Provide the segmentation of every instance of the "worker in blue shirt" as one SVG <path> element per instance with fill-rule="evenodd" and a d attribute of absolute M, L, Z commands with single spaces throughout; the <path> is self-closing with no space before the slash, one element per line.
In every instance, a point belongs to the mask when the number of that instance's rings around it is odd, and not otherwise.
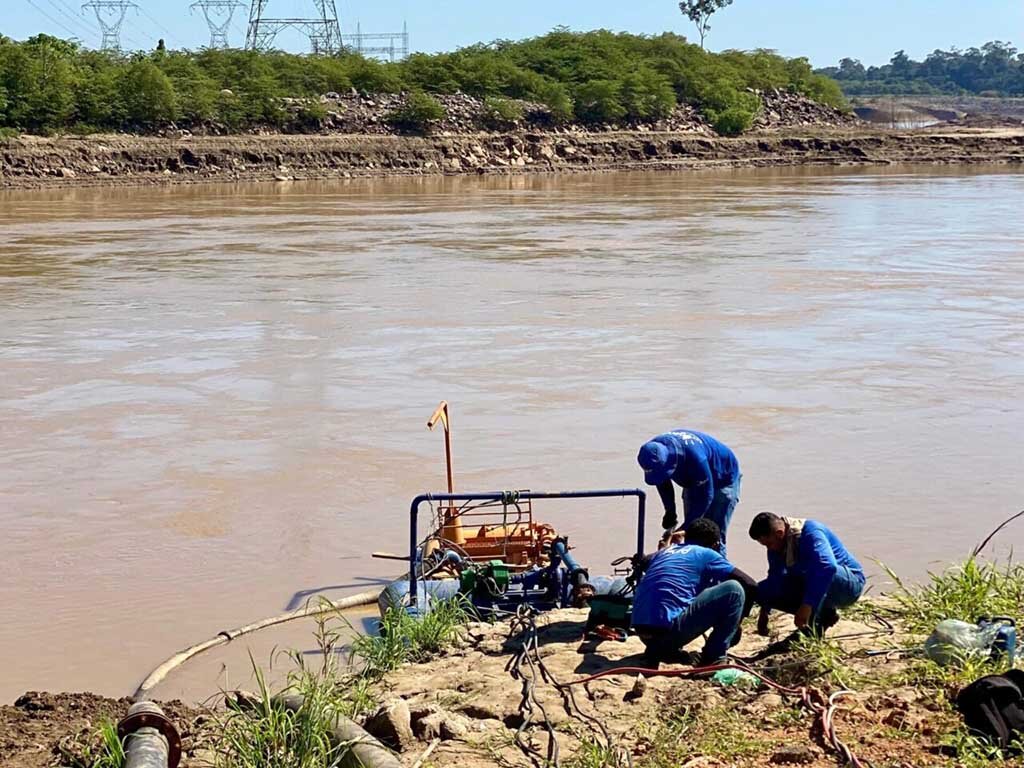
<path fill-rule="evenodd" d="M 720 545 L 720 530 L 714 522 L 706 518 L 694 522 L 686 534 L 686 544 L 669 544 L 649 558 L 644 573 L 636 587 L 632 616 L 634 630 L 646 646 L 648 663 L 655 667 L 662 662 L 695 664 L 693 659 L 681 648 L 711 629 L 698 664 L 712 665 L 723 661 L 729 648 L 740 640 L 740 623 L 753 606 L 757 587 L 753 579 L 737 569 L 717 551 Z"/>
<path fill-rule="evenodd" d="M 838 609 L 853 605 L 862 595 L 866 582 L 863 568 L 832 531 L 819 521 L 782 517 L 766 511 L 757 515 L 751 523 L 749 535 L 768 549 L 768 577 L 758 585 L 758 601 L 762 607 L 758 625 L 758 632 L 767 636 L 769 613 L 774 609 L 795 615 L 796 628 L 821 635 L 839 621 Z"/>
<path fill-rule="evenodd" d="M 728 447 L 709 435 L 694 431 L 680 429 L 656 437 L 641 447 L 637 461 L 644 470 L 646 484 L 656 486 L 666 511 L 661 525 L 668 535 L 678 524 L 673 483 L 681 486 L 684 509 L 683 531 L 687 530 L 694 521 L 706 517 L 717 523 L 722 535 L 722 550 L 724 555 L 728 527 L 739 499 L 742 476 L 736 456 Z"/>

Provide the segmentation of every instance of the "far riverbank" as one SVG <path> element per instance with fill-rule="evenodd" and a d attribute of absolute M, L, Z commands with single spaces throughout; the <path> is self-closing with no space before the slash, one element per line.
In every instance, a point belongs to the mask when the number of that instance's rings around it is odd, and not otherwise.
<path fill-rule="evenodd" d="M 65 136 L 54 138 L 22 137 L 0 142 L 0 188 L 17 189 L 257 181 L 436 175 L 554 173 L 630 170 L 684 170 L 733 167 L 887 165 L 909 163 L 956 164 L 1024 164 L 1024 128 L 973 129 L 949 127 L 915 131 L 814 127 L 756 132 L 732 139 L 699 133 L 641 131 L 548 133 L 544 132 L 485 133 L 417 137 L 386 135 L 278 135 L 151 137 L 124 135 Z"/>

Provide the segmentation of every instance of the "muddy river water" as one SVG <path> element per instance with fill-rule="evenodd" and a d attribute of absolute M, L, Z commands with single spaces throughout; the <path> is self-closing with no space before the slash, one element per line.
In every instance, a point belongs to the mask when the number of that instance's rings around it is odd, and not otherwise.
<path fill-rule="evenodd" d="M 1024 506 L 1024 175 L 1000 170 L 891 169 L 311 183 L 307 184 L 0 194 L 0 702 L 33 688 L 127 694 L 148 670 L 172 652 L 224 629 L 279 612 L 318 592 L 334 596 L 371 586 L 396 566 L 367 556 L 404 545 L 411 496 L 444 487 L 442 439 L 424 423 L 441 398 L 452 401 L 457 484 L 461 489 L 621 487 L 642 482 L 634 454 L 645 438 L 679 425 L 705 429 L 734 446 L 746 475 L 730 553 L 750 572 L 763 571 L 763 556 L 744 536 L 751 515 L 764 508 L 828 521 L 866 563 L 877 557 L 913 578 L 959 557 L 998 522 Z M 607 572 L 611 558 L 629 552 L 634 520 L 628 503 L 538 505 L 537 513 L 569 533 L 592 572 Z M 209 661 L 194 685 L 178 682 L 169 693 L 197 696 L 224 682 L 228 661 Z M 1001 539 L 1002 550 L 1024 539 L 1020 528 Z M 306 634 L 274 642 L 309 644 Z"/>

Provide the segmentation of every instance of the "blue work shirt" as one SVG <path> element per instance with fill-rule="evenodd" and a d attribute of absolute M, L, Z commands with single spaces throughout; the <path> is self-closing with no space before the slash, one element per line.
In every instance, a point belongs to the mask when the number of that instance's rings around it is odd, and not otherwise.
<path fill-rule="evenodd" d="M 633 604 L 632 622 L 634 626 L 667 627 L 686 610 L 695 598 L 706 589 L 727 580 L 735 570 L 734 566 L 719 553 L 704 547 L 683 544 L 670 546 L 655 554 L 637 588 Z"/>
<path fill-rule="evenodd" d="M 733 484 L 740 476 L 739 463 L 734 453 L 724 444 L 709 435 L 691 430 L 680 429 L 655 437 L 654 441 L 666 445 L 675 457 L 675 467 L 670 479 L 687 491 L 686 522 L 704 517 L 711 507 L 716 489 Z"/>
<path fill-rule="evenodd" d="M 797 546 L 796 564 L 787 568 L 785 552 L 768 552 L 769 570 L 767 580 L 770 588 L 780 588 L 782 582 L 789 573 L 803 577 L 805 581 L 805 590 L 802 602 L 817 611 L 820 607 L 831 586 L 838 567 L 847 567 L 864 581 L 863 568 L 831 530 L 822 523 L 812 520 L 805 520 Z"/>

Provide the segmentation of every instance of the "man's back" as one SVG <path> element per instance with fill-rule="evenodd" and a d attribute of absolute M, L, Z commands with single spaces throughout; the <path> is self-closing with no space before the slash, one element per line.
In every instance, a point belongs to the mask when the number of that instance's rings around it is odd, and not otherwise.
<path fill-rule="evenodd" d="M 633 609 L 633 622 L 635 626 L 658 627 L 667 626 L 688 607 L 695 597 L 706 588 L 729 578 L 735 569 L 723 556 L 708 548 L 686 544 L 668 547 L 655 555 L 637 587 Z"/>
<path fill-rule="evenodd" d="M 739 474 L 739 465 L 736 456 L 728 446 L 709 435 L 694 430 L 677 429 L 661 437 L 671 442 L 681 460 L 677 466 L 673 478 L 679 484 L 685 486 L 701 479 L 702 465 L 706 465 L 715 481 L 726 483 L 733 482 Z"/>

